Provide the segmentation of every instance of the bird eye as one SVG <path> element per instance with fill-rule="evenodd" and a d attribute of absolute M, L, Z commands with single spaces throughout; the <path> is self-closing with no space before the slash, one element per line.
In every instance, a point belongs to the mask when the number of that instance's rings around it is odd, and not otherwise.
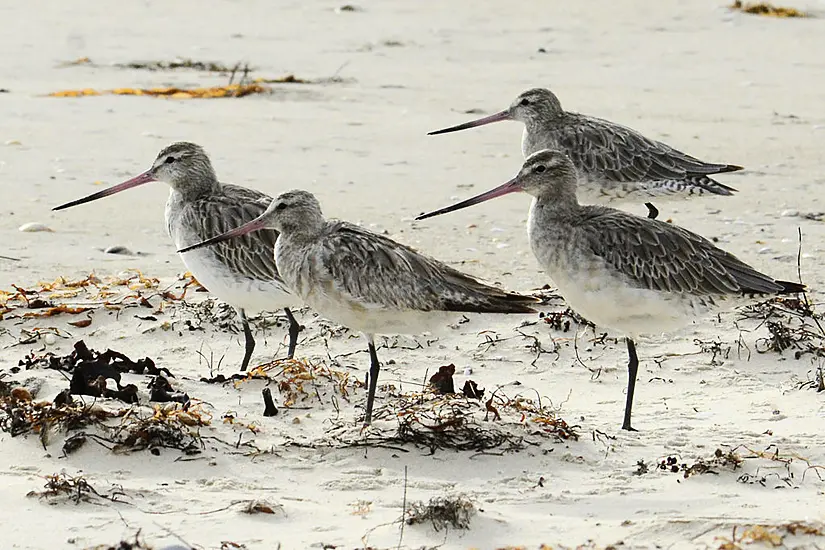
<path fill-rule="evenodd" d="M 544 165 L 538 165 L 534 168 L 534 172 L 539 173 L 545 172 L 546 168 L 546 166 Z"/>
<path fill-rule="evenodd" d="M 287 204 L 283 202 L 279 203 L 278 203 L 275 208 L 276 211 L 280 211 L 284 210 L 287 206 Z"/>
<path fill-rule="evenodd" d="M 522 106 L 526 106 L 530 104 L 530 103 L 529 99 L 525 98 L 523 99 L 522 99 L 520 103 Z"/>
<path fill-rule="evenodd" d="M 176 158 L 170 155 L 165 159 L 165 163 L 167 164 L 170 164 L 176 161 Z"/>

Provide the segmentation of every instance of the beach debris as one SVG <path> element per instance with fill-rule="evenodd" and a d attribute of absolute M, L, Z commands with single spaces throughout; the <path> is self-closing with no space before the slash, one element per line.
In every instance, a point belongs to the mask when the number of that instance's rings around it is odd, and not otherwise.
<path fill-rule="evenodd" d="M 693 475 L 710 473 L 718 476 L 717 468 L 727 468 L 734 471 L 741 467 L 744 459 L 733 450 L 724 451 L 718 447 L 711 458 L 707 459 L 699 458 L 695 463 L 689 466 L 683 463 L 681 470 L 685 479 L 689 478 Z"/>
<path fill-rule="evenodd" d="M 364 8 L 351 4 L 345 4 L 335 8 L 335 12 L 337 13 L 358 12 L 362 12 Z"/>
<path fill-rule="evenodd" d="M 174 377 L 168 369 L 156 367 L 154 361 L 148 357 L 134 361 L 122 353 L 109 349 L 102 353 L 88 348 L 83 340 L 79 340 L 74 344 L 72 353 L 62 356 L 56 356 L 50 352 L 38 357 L 33 351 L 17 363 L 27 369 L 38 367 L 64 371 L 71 373 L 81 372 L 83 378 L 87 380 L 100 376 L 109 379 L 113 379 L 119 386 L 122 373 L 146 374 L 156 376 L 163 374 L 169 377 Z"/>
<path fill-rule="evenodd" d="M 223 98 L 238 98 L 250 95 L 272 93 L 268 87 L 258 84 L 233 84 L 201 88 L 158 87 L 145 89 L 137 88 L 118 88 L 110 90 L 81 89 L 65 90 L 49 93 L 49 97 L 71 98 L 106 95 L 123 95 L 157 97 L 172 99 L 200 99 Z"/>
<path fill-rule="evenodd" d="M 457 367 L 453 364 L 444 366 L 440 366 L 438 371 L 429 378 L 429 383 L 437 393 L 444 394 L 451 394 L 455 393 L 453 377 Z"/>
<path fill-rule="evenodd" d="M 104 436 L 99 436 L 95 439 L 100 443 L 106 442 L 114 444 L 110 448 L 113 452 L 120 453 L 148 450 L 155 455 L 159 455 L 162 448 L 177 450 L 186 455 L 198 454 L 202 451 L 203 443 L 198 433 L 188 428 L 210 425 L 211 415 L 204 411 L 201 403 L 180 406 L 175 404 L 165 406 L 155 405 L 152 416 L 130 416 L 129 422 L 122 422 L 121 426 L 112 429 Z"/>
<path fill-rule="evenodd" d="M 701 353 L 710 353 L 711 357 L 709 364 L 712 366 L 719 366 L 723 364 L 724 360 L 728 359 L 732 350 L 732 346 L 723 342 L 717 338 L 709 340 L 706 340 L 695 338 L 693 343 L 700 347 Z"/>
<path fill-rule="evenodd" d="M 16 262 L 21 261 L 20 258 L 13 257 L 2 255 L 0 255 L 0 259 L 10 261 L 14 261 Z"/>
<path fill-rule="evenodd" d="M 440 531 L 448 527 L 465 530 L 469 529 L 472 518 L 477 514 L 477 509 L 471 500 L 462 494 L 455 496 L 440 496 L 432 497 L 428 502 L 416 501 L 409 504 L 404 520 L 407 525 L 430 523 L 436 532 Z"/>
<path fill-rule="evenodd" d="M 165 302 L 179 302 L 184 299 L 189 288 L 199 288 L 192 277 L 183 277 L 166 288 L 161 288 L 158 279 L 144 276 L 139 270 L 127 270 L 117 275 L 105 277 L 99 277 L 93 273 L 84 278 L 73 280 L 61 276 L 50 282 L 39 282 L 36 287 L 28 288 L 18 285 L 11 285 L 11 290 L 0 290 L 0 320 L 22 317 L 49 317 L 64 313 L 73 315 L 97 309 L 116 310 L 129 307 L 141 307 L 152 308 L 158 313 L 162 312 Z M 159 296 L 162 301 L 157 307 L 152 306 L 149 300 Z M 172 293 L 172 287 L 178 287 L 180 294 Z M 21 312 L 18 310 L 38 310 Z"/>
<path fill-rule="evenodd" d="M 269 417 L 277 415 L 279 411 L 275 405 L 271 394 L 271 390 L 267 387 L 262 389 L 262 394 L 264 402 L 265 408 L 263 414 L 264 417 Z"/>
<path fill-rule="evenodd" d="M 462 394 L 466 397 L 472 399 L 481 399 L 485 393 L 485 389 L 479 389 L 477 383 L 471 380 L 466 380 L 464 385 L 462 389 Z"/>
<path fill-rule="evenodd" d="M 549 312 L 540 312 L 539 316 L 545 324 L 549 325 L 552 330 L 566 333 L 570 331 L 571 327 L 571 323 L 577 325 L 595 328 L 595 325 L 574 312 L 571 308 L 568 307 L 561 311 Z"/>
<path fill-rule="evenodd" d="M 742 550 L 746 547 L 758 543 L 764 547 L 778 547 L 799 548 L 808 547 L 797 540 L 792 543 L 785 540 L 788 536 L 799 537 L 805 536 L 810 537 L 825 537 L 825 524 L 818 522 L 792 522 L 784 524 L 772 525 L 759 524 L 743 526 L 737 525 L 733 526 L 730 538 L 722 536 L 715 539 L 720 542 L 717 550 Z"/>
<path fill-rule="evenodd" d="M 62 449 L 64 456 L 67 456 L 75 452 L 85 445 L 87 438 L 85 434 L 81 433 L 80 434 L 76 434 L 67 438 L 64 442 Z"/>
<path fill-rule="evenodd" d="M 64 498 L 77 504 L 81 502 L 93 502 L 99 499 L 103 499 L 118 503 L 121 497 L 126 496 L 121 487 L 115 486 L 104 494 L 99 493 L 83 476 L 71 476 L 62 471 L 62 472 L 45 476 L 46 482 L 42 491 L 31 491 L 25 496 L 51 499 Z"/>
<path fill-rule="evenodd" d="M 44 224 L 39 222 L 29 222 L 22 225 L 18 228 L 18 231 L 23 232 L 53 232 L 53 230 Z"/>
<path fill-rule="evenodd" d="M 791 351 L 796 360 L 810 354 L 815 358 L 825 357 L 825 332 L 821 316 L 805 298 L 787 297 L 776 297 L 738 309 L 741 319 L 760 320 L 758 328 L 764 325 L 770 336 L 757 339 L 755 347 L 758 354 L 772 352 L 780 353 Z"/>
<path fill-rule="evenodd" d="M 745 13 L 766 16 L 781 18 L 799 18 L 810 17 L 810 15 L 793 8 L 779 7 L 765 2 L 749 3 L 745 3 L 740 0 L 736 0 L 728 7 L 731 9 L 744 12 Z"/>
<path fill-rule="evenodd" d="M 239 62 L 233 65 L 229 65 L 218 62 L 208 61 L 199 61 L 188 58 L 180 58 L 173 61 L 136 61 L 125 63 L 118 63 L 113 66 L 118 68 L 135 69 L 154 71 L 172 71 L 182 69 L 194 70 L 204 72 L 227 73 L 234 73 L 240 71 L 252 72 L 254 69 L 245 63 Z"/>
<path fill-rule="evenodd" d="M 185 405 L 191 401 L 187 393 L 175 391 L 166 377 L 159 374 L 152 378 L 148 384 L 150 391 L 150 401 L 155 402 L 175 402 Z"/>
<path fill-rule="evenodd" d="M 103 249 L 103 252 L 107 254 L 126 255 L 132 256 L 136 254 L 126 247 L 121 245 L 114 245 Z"/>
<path fill-rule="evenodd" d="M 288 408 L 315 398 L 322 402 L 329 389 L 336 395 L 348 400 L 351 389 L 355 387 L 364 387 L 363 383 L 350 373 L 329 367 L 322 363 L 315 364 L 296 359 L 279 359 L 252 369 L 244 376 L 239 379 L 233 377 L 236 387 L 253 380 L 267 380 L 275 383 L 281 396 L 282 406 Z"/>
<path fill-rule="evenodd" d="M 285 512 L 282 505 L 275 503 L 271 503 L 265 500 L 251 500 L 247 501 L 241 501 L 242 506 L 240 512 L 251 515 L 256 514 L 282 515 L 285 516 Z"/>
<path fill-rule="evenodd" d="M 10 392 L 2 392 L 2 383 L 0 383 L 0 430 L 14 437 L 32 432 L 41 436 L 41 440 L 46 447 L 48 432 L 53 429 L 60 430 L 65 432 L 79 430 L 107 419 L 123 416 L 127 410 L 110 410 L 99 404 L 86 405 L 72 399 L 68 389 L 60 392 L 53 402 L 16 399 Z"/>
<path fill-rule="evenodd" d="M 433 392 L 393 395 L 374 410 L 374 418 L 396 417 L 398 423 L 396 432 L 386 434 L 373 432 L 352 441 L 343 440 L 345 444 L 389 447 L 396 448 L 410 444 L 431 454 L 443 450 L 484 452 L 495 449 L 502 452 L 518 452 L 530 446 L 539 445 L 548 438 L 556 442 L 577 441 L 579 437 L 575 426 L 569 426 L 552 408 L 532 399 L 520 395 L 510 399 L 500 392 L 493 394 L 485 404 L 458 394 L 439 395 Z M 499 413 L 498 422 L 490 422 L 488 405 Z"/>
<path fill-rule="evenodd" d="M 68 67 L 84 65 L 94 65 L 89 57 L 84 56 L 74 60 L 62 62 L 58 64 L 58 67 Z"/>
<path fill-rule="evenodd" d="M 775 488 L 797 488 L 808 475 L 814 475 L 819 482 L 825 481 L 825 466 L 812 464 L 809 460 L 793 452 L 781 452 L 776 445 L 770 444 L 762 452 L 742 445 L 717 448 L 710 457 L 699 457 L 692 464 L 673 455 L 658 459 L 654 464 L 641 460 L 637 461 L 635 475 L 645 475 L 654 471 L 680 474 L 684 480 L 693 476 L 705 474 L 719 475 L 723 472 L 742 471 L 735 480 L 740 483 Z"/>

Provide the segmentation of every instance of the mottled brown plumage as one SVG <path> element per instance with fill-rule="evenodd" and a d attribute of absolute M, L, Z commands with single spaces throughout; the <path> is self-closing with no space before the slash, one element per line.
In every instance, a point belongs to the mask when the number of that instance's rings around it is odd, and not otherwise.
<path fill-rule="evenodd" d="M 561 151 L 543 150 L 529 156 L 514 179 L 488 192 L 417 218 L 422 219 L 467 207 L 511 192 L 525 191 L 534 197 L 528 221 L 528 234 L 531 247 L 540 264 L 556 285 L 567 303 L 580 314 L 598 325 L 618 331 L 627 336 L 629 377 L 623 428 L 631 430 L 631 413 L 638 363 L 634 340 L 640 334 L 665 332 L 682 327 L 694 318 L 716 310 L 723 302 L 758 295 L 789 294 L 803 291 L 805 287 L 799 283 L 780 281 L 761 273 L 699 235 L 674 225 L 598 205 L 581 205 L 576 196 L 577 172 L 571 160 Z"/>
<path fill-rule="evenodd" d="M 521 150 L 525 158 L 542 149 L 554 149 L 562 151 L 571 159 L 579 174 L 579 194 L 584 202 L 603 202 L 611 200 L 680 197 L 705 194 L 732 195 L 735 190 L 712 179 L 709 175 L 740 170 L 741 166 L 703 162 L 662 142 L 648 138 L 631 128 L 599 118 L 563 110 L 560 101 L 550 90 L 537 88 L 525 91 L 516 98 L 508 109 L 485 118 L 430 133 L 437 134 L 460 130 L 502 120 L 516 120 L 525 124 Z"/>
<path fill-rule="evenodd" d="M 452 318 L 451 312 L 494 313 L 534 313 L 535 298 L 512 293 L 484 283 L 391 239 L 346 222 L 325 220 L 317 199 L 306 191 L 296 190 L 279 195 L 259 219 L 181 252 L 197 249 L 267 228 L 275 229 L 281 233 L 275 247 L 275 256 L 279 271 L 288 287 L 308 305 L 326 317 L 364 334 L 368 342 L 371 360 L 369 391 L 365 421 L 370 422 L 379 367 L 374 345 L 374 334 L 420 333 L 431 329 L 436 322 Z"/>
<path fill-rule="evenodd" d="M 105 197 L 153 181 L 164 181 L 171 189 L 165 211 L 166 228 L 177 249 L 199 242 L 256 218 L 264 212 L 272 199 L 263 193 L 235 185 L 220 183 L 208 156 L 200 146 L 189 142 L 176 142 L 162 149 L 149 170 L 123 183 L 55 208 L 59 210 Z M 240 370 L 246 370 L 256 344 L 246 317 L 246 311 L 272 311 L 284 308 L 290 323 L 288 356 L 293 357 L 300 327 L 288 307 L 301 304 L 289 291 L 279 276 L 272 252 L 279 233 L 267 229 L 237 240 L 180 256 L 188 270 L 213 294 L 235 307 L 242 322 L 245 338 L 245 353 Z"/>

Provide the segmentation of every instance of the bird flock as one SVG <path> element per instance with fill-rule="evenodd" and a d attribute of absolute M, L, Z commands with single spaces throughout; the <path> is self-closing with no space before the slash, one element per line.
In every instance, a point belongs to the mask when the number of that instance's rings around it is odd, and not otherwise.
<path fill-rule="evenodd" d="M 525 161 L 513 179 L 487 192 L 415 218 L 421 221 L 511 193 L 524 192 L 532 196 L 527 229 L 529 244 L 537 260 L 569 306 L 587 320 L 625 336 L 628 353 L 628 382 L 622 429 L 634 430 L 631 420 L 638 361 L 635 342 L 640 335 L 674 331 L 696 318 L 756 297 L 804 292 L 804 284 L 777 280 L 758 271 L 694 232 L 656 219 L 658 211 L 649 201 L 647 219 L 599 203 L 672 199 L 704 195 L 732 195 L 736 190 L 713 179 L 714 175 L 743 169 L 739 166 L 704 162 L 625 126 L 591 116 L 565 111 L 556 95 L 548 89 L 531 89 L 520 94 L 507 109 L 493 115 L 429 133 L 443 134 L 506 120 L 523 122 L 522 151 Z M 149 182 L 162 181 L 171 187 L 165 210 L 166 227 L 186 267 L 208 291 L 236 308 L 243 325 L 246 346 L 241 371 L 247 368 L 255 347 L 246 312 L 284 310 L 289 321 L 288 358 L 294 355 L 301 328 L 289 308 L 307 305 L 324 317 L 365 335 L 370 361 L 364 425 L 370 425 L 380 366 L 374 341 L 375 334 L 416 334 L 430 330 L 461 312 L 483 314 L 535 314 L 540 300 L 490 285 L 396 241 L 347 222 L 325 218 L 317 198 L 306 190 L 291 190 L 273 198 L 255 190 L 220 182 L 205 151 L 195 143 L 177 142 L 162 149 L 149 169 L 126 182 L 54 208 L 59 210 L 99 199 Z"/>

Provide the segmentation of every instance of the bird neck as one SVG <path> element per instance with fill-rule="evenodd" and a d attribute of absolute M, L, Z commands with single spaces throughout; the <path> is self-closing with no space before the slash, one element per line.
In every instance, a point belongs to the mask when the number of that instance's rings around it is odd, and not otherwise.
<path fill-rule="evenodd" d="M 213 195 L 220 192 L 222 186 L 213 173 L 211 176 L 205 175 L 195 178 L 191 178 L 183 184 L 172 185 L 173 190 L 182 196 L 185 201 L 193 200 Z"/>
<path fill-rule="evenodd" d="M 299 216 L 291 216 L 287 219 L 282 220 L 278 229 L 281 238 L 297 243 L 312 241 L 316 240 L 325 232 L 328 223 L 320 213 L 312 212 L 306 212 Z"/>
<path fill-rule="evenodd" d="M 543 189 L 541 193 L 535 196 L 534 204 L 543 210 L 558 215 L 564 213 L 574 213 L 583 207 L 578 202 L 576 193 L 575 184 L 554 186 L 548 189 Z"/>
<path fill-rule="evenodd" d="M 558 124 L 564 112 L 559 111 L 559 112 L 548 110 L 546 111 L 539 112 L 525 121 L 525 126 L 528 132 L 539 135 L 547 134 L 547 128 Z"/>

